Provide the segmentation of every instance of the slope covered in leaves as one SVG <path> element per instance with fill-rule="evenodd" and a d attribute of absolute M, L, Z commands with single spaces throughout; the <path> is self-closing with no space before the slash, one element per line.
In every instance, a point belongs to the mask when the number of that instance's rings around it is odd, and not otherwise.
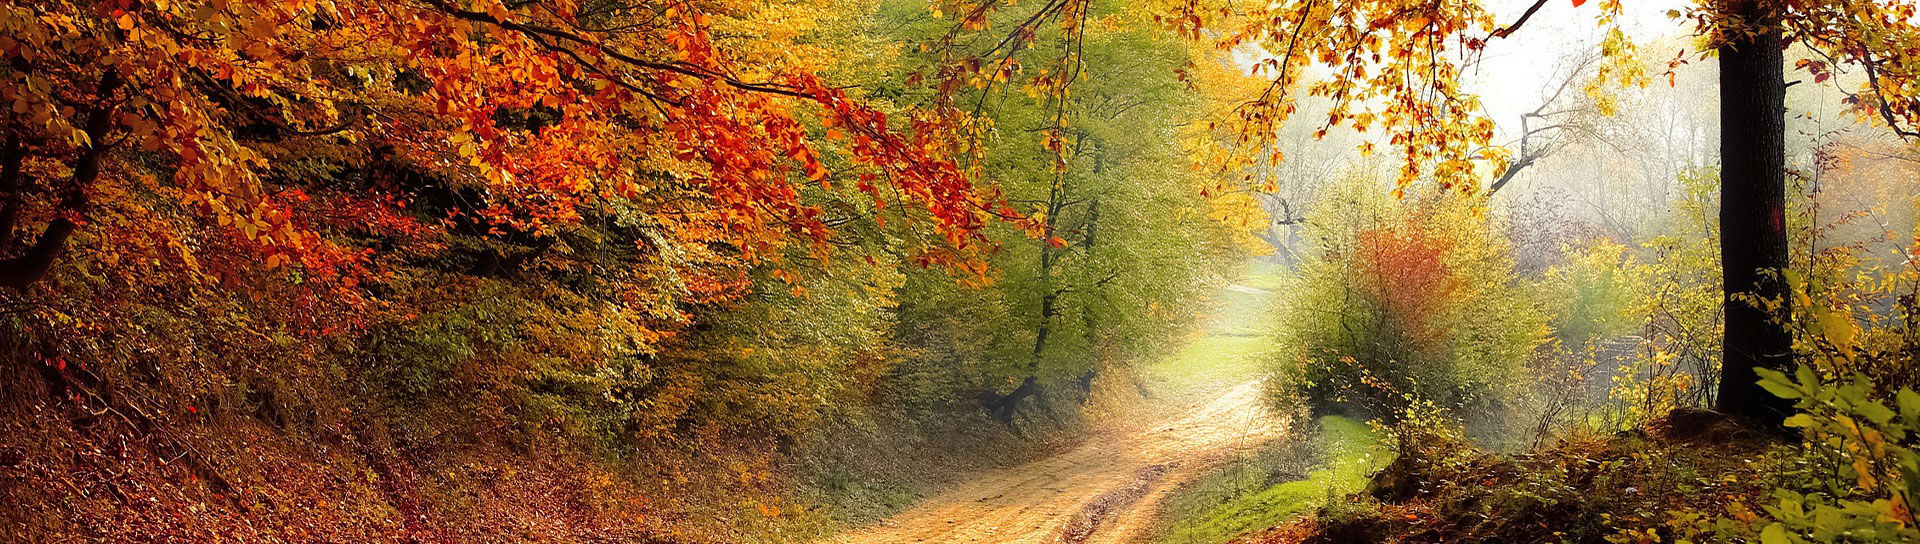
<path fill-rule="evenodd" d="M 1116 78 L 1091 97 L 1134 104 L 1084 130 L 1110 147 L 1112 158 L 1073 157 L 1073 200 L 1104 204 L 1049 215 L 1023 201 L 1060 178 L 1037 140 L 964 131 L 945 91 L 905 76 L 934 62 L 918 46 L 952 27 L 916 3 L 727 0 L 648 3 L 448 1 L 135 2 L 104 1 L 0 3 L 0 258 L 4 368 L 0 368 L 0 539 L 42 541 L 336 541 L 529 542 L 782 540 L 838 507 L 804 490 L 838 467 L 834 448 L 883 443 L 924 464 L 920 479 L 1015 457 L 1077 427 L 1092 375 L 1116 375 L 1186 329 L 1205 289 L 1240 252 L 1221 226 L 1181 220 L 1202 201 L 1177 181 L 1171 116 L 1188 105 L 1172 70 L 1183 50 L 1148 33 L 1111 30 L 1095 41 Z M 1068 341 L 1046 349 L 1041 372 L 1023 352 L 1051 322 Z M 1041 104 L 996 109 L 1011 128 L 1043 118 Z M 1059 258 L 1057 276 L 1033 282 L 1037 251 Z M 1041 396 L 994 404 L 1029 378 Z M 860 474 L 861 484 L 890 485 L 887 474 Z M 1123 135 L 1123 125 L 1150 122 L 1156 129 Z M 1113 108 L 1075 98 L 1069 110 Z"/>

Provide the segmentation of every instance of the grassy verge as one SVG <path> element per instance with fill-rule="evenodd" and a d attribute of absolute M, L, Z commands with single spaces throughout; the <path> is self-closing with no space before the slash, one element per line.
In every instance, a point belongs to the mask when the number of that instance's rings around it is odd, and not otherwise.
<path fill-rule="evenodd" d="M 1342 417 L 1326 416 L 1318 419 L 1316 439 L 1294 441 L 1250 459 L 1231 464 L 1190 484 L 1169 500 L 1162 518 L 1162 529 L 1155 542 L 1166 544 L 1211 544 L 1224 542 L 1242 534 L 1274 526 L 1319 507 L 1328 500 L 1364 489 L 1371 472 L 1391 459 L 1391 451 L 1367 424 Z"/>

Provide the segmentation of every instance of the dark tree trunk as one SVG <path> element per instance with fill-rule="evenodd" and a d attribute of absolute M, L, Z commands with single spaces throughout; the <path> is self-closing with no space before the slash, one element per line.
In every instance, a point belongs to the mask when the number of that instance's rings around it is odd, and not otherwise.
<path fill-rule="evenodd" d="M 1059 210 L 1060 191 L 1057 184 L 1049 193 L 1049 204 L 1041 238 L 1041 250 L 1038 273 L 1038 287 L 1041 291 L 1039 318 L 1029 369 L 1036 372 L 1041 358 L 1046 348 L 1053 318 L 1058 313 L 1056 307 L 1058 292 L 1054 287 L 1053 268 L 1056 261 L 1056 253 L 1051 241 L 1054 236 L 1056 217 Z"/>
<path fill-rule="evenodd" d="M 1785 224 L 1784 75 L 1782 69 L 1782 36 L 1766 0 L 1727 0 L 1727 12 L 1745 21 L 1748 28 L 1768 27 L 1762 31 L 1736 36 L 1719 47 L 1720 70 L 1722 183 L 1720 217 L 1722 237 L 1725 324 L 1723 362 L 1716 407 L 1722 412 L 1778 427 L 1791 409 L 1791 403 L 1760 388 L 1755 368 L 1785 369 L 1791 362 L 1791 336 L 1784 323 L 1740 294 L 1789 303 L 1784 283 L 1765 272 L 1783 270 L 1789 264 Z"/>
<path fill-rule="evenodd" d="M 1037 397 L 1041 392 L 1037 378 L 1033 376 L 1025 377 L 1018 387 L 1005 395 L 989 397 L 984 403 L 990 416 L 1001 424 L 1011 426 L 1023 402 L 1029 397 Z"/>
<path fill-rule="evenodd" d="M 97 91 L 99 104 L 91 107 L 83 130 L 89 140 L 72 164 L 73 177 L 59 203 L 60 215 L 49 222 L 36 242 L 25 254 L 0 260 L 0 286 L 24 290 L 45 276 L 55 259 L 63 252 L 77 225 L 67 216 L 81 214 L 87 206 L 85 191 L 98 176 L 114 111 L 113 92 L 122 84 L 116 72 L 109 70 L 102 78 Z M 17 218 L 21 186 L 20 162 L 24 151 L 17 140 L 10 139 L 1 160 L 0 170 L 0 189 L 4 189 L 5 203 L 0 205 L 0 220 L 5 222 L 5 237 L 0 239 L 0 248 L 11 240 L 11 231 Z"/>

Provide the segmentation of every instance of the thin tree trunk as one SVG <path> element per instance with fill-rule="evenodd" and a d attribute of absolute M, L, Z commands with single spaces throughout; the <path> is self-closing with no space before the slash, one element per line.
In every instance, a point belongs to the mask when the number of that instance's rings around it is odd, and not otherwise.
<path fill-rule="evenodd" d="M 1055 234 L 1055 227 L 1060 207 L 1061 191 L 1060 182 L 1056 182 L 1049 190 L 1048 207 L 1041 238 L 1041 250 L 1038 273 L 1038 286 L 1041 292 L 1039 319 L 1029 370 L 1036 372 L 1042 355 L 1045 350 L 1053 318 L 1057 312 L 1056 308 L 1057 292 L 1053 285 L 1053 267 L 1056 257 L 1052 241 Z"/>
<path fill-rule="evenodd" d="M 1755 368 L 1785 369 L 1791 362 L 1791 335 L 1783 322 L 1745 297 L 1777 300 L 1791 314 L 1784 282 L 1766 272 L 1784 270 L 1788 264 L 1787 237 L 1784 221 L 1785 200 L 1784 83 L 1781 33 L 1765 0 L 1728 0 L 1728 12 L 1741 18 L 1749 28 L 1768 27 L 1759 32 L 1741 35 L 1720 46 L 1721 137 L 1722 177 L 1720 219 L 1722 231 L 1725 324 L 1722 369 L 1716 406 L 1722 412 L 1778 427 L 1791 409 L 1791 403 L 1760 388 Z"/>
<path fill-rule="evenodd" d="M 1089 394 L 1084 398 L 1091 401 L 1092 383 L 1097 376 L 1099 367 L 1099 338 L 1097 318 L 1092 301 L 1086 300 L 1081 305 L 1083 328 L 1083 335 L 1085 340 L 1088 359 L 1088 365 L 1081 380 L 1083 392 Z M 1082 249 L 1085 258 L 1091 260 L 1096 241 L 1096 237 L 1100 213 L 1100 199 L 1094 196 L 1089 204 Z M 1083 299 L 1089 299 L 1098 295 L 1100 286 L 1096 285 L 1083 295 Z"/>
<path fill-rule="evenodd" d="M 1027 374 L 1015 390 L 994 400 L 989 407 L 993 417 L 1006 424 L 1011 424 L 1013 416 L 1027 397 L 1037 396 L 1043 393 L 1038 384 L 1039 367 L 1049 339 L 1053 319 L 1058 312 L 1057 307 L 1058 290 L 1054 288 L 1054 267 L 1058 256 L 1052 241 L 1055 236 L 1058 216 L 1064 206 L 1066 173 L 1059 172 L 1048 189 L 1046 214 L 1041 237 L 1041 249 L 1037 278 L 1041 296 L 1039 316 L 1031 356 L 1026 366 Z"/>

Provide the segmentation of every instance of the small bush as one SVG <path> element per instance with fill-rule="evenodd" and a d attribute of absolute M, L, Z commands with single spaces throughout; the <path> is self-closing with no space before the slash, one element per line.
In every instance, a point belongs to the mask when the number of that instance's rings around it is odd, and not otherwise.
<path fill-rule="evenodd" d="M 1529 355 L 1547 340 L 1549 323 L 1533 287 L 1516 278 L 1508 243 L 1486 216 L 1449 200 L 1459 197 L 1439 196 L 1426 200 L 1391 200 L 1357 184 L 1318 208 L 1313 221 L 1330 226 L 1319 230 L 1318 252 L 1302 264 L 1292 291 L 1298 298 L 1281 319 L 1285 341 L 1292 350 L 1280 387 L 1306 398 L 1318 408 L 1396 413 L 1414 399 L 1425 399 L 1447 408 L 1485 407 L 1499 401 L 1505 388 L 1518 381 Z"/>

